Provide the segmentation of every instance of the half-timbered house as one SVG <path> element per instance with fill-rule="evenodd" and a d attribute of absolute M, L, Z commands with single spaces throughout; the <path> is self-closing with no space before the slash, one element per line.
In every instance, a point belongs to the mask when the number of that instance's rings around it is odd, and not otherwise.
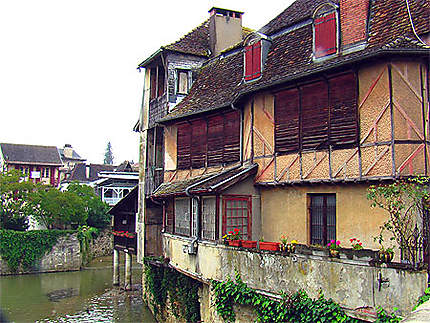
<path fill-rule="evenodd" d="M 259 30 L 251 33 L 226 49 L 199 62 L 199 68 L 185 97 L 166 108 L 155 118 L 151 109 L 152 87 L 146 86 L 142 117 L 148 127 L 140 129 L 156 134 L 158 128 L 160 134 L 141 141 L 141 161 L 145 164 L 141 172 L 139 214 L 142 223 L 153 216 L 143 201 L 149 198 L 159 211 L 157 216 L 164 256 L 168 258 L 172 267 L 203 281 L 226 278 L 221 269 L 232 260 L 223 254 L 221 237 L 234 228 L 239 228 L 243 239 L 277 241 L 282 234 L 305 245 L 326 245 L 331 239 L 345 242 L 354 237 L 359 238 L 367 248 L 378 249 L 373 239 L 386 217 L 385 213 L 372 207 L 366 196 L 367 188 L 373 184 L 419 174 L 428 175 L 430 163 L 429 118 L 429 86 L 430 4 L 422 0 L 298 0 Z M 252 281 L 260 290 L 273 291 L 274 272 L 260 264 L 262 272 L 271 271 L 269 281 Z M 154 184 L 143 180 L 150 173 L 149 169 L 160 170 L 159 181 Z M 216 12 L 214 16 L 227 21 L 242 13 L 224 11 Z M 334 297 L 346 307 L 355 308 L 351 302 L 335 293 Z M 145 64 L 147 84 L 156 84 L 151 79 L 153 69 Z M 250 263 L 234 263 L 245 271 Z M 375 298 L 363 305 L 376 308 Z M 169 59 L 159 59 L 167 65 Z"/>

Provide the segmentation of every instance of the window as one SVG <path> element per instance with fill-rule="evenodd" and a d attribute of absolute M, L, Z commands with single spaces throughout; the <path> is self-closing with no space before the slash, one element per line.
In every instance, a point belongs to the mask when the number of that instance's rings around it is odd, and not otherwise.
<path fill-rule="evenodd" d="M 215 197 L 203 197 L 202 200 L 202 238 L 208 240 L 217 240 L 216 231 L 216 217 L 217 211 L 216 213 L 217 206 Z"/>
<path fill-rule="evenodd" d="M 245 196 L 231 196 L 223 198 L 223 222 L 222 229 L 223 235 L 231 231 L 235 228 L 239 229 L 241 233 L 241 239 L 251 239 L 251 213 L 252 208 L 251 197 Z"/>
<path fill-rule="evenodd" d="M 326 6 L 320 10 L 320 13 L 315 16 L 314 23 L 314 53 L 316 58 L 323 57 L 337 52 L 337 22 L 336 13 L 331 6 L 328 13 Z"/>
<path fill-rule="evenodd" d="M 48 178 L 49 178 L 50 174 L 50 169 L 48 168 L 43 168 L 43 176 L 41 177 Z"/>
<path fill-rule="evenodd" d="M 350 147 L 358 144 L 357 83 L 355 73 L 343 73 L 345 74 L 329 76 L 325 81 L 320 80 L 295 88 L 282 91 L 275 94 L 275 149 L 277 153 L 286 154 L 306 150 L 317 150 L 326 149 L 331 145 L 333 149 Z"/>
<path fill-rule="evenodd" d="M 159 97 L 163 95 L 165 90 L 165 72 L 163 66 L 159 65 L 159 66 L 151 68 L 150 71 L 150 98 L 151 100 L 155 98 Z"/>
<path fill-rule="evenodd" d="M 311 244 L 316 244 L 325 246 L 330 240 L 336 240 L 336 194 L 309 194 L 310 204 L 309 210 L 310 216 L 310 230 Z"/>
<path fill-rule="evenodd" d="M 199 212 L 199 202 L 197 198 L 192 198 L 191 200 L 192 206 L 191 211 L 192 209 L 192 213 L 191 226 L 192 226 L 191 235 L 193 237 L 198 237 L 198 232 L 199 228 L 197 226 L 197 219 Z"/>
<path fill-rule="evenodd" d="M 247 81 L 256 79 L 261 76 L 262 65 L 261 44 L 261 40 L 253 44 L 245 47 L 245 51 L 244 76 Z"/>
<path fill-rule="evenodd" d="M 178 125 L 177 140 L 177 169 L 197 168 L 208 167 L 240 161 L 240 115 L 238 111 L 232 111 L 221 115 L 217 115 L 204 119 L 203 118 L 191 120 L 190 122 L 182 123 Z"/>
<path fill-rule="evenodd" d="M 180 235 L 186 236 L 190 236 L 191 232 L 191 227 L 190 204 L 190 198 L 179 198 L 175 200 L 175 206 L 174 210 L 175 214 L 174 225 L 174 233 Z"/>
<path fill-rule="evenodd" d="M 177 93 L 180 94 L 187 94 L 189 89 L 188 75 L 188 71 L 186 70 L 178 70 L 177 75 Z"/>

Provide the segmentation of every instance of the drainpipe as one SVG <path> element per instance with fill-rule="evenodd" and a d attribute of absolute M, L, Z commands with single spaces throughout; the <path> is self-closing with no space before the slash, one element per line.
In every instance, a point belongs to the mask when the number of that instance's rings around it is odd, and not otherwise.
<path fill-rule="evenodd" d="M 240 112 L 240 165 L 243 165 L 243 121 L 244 123 L 243 118 L 244 118 L 243 114 L 243 110 L 241 109 L 236 108 L 232 102 L 231 105 L 230 105 L 232 109 Z"/>

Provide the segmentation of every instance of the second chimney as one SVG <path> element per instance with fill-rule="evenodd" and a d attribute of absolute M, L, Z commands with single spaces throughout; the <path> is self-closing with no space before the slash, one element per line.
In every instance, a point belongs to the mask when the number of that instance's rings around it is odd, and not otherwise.
<path fill-rule="evenodd" d="M 340 20 L 341 24 L 342 46 L 354 44 L 366 40 L 367 26 L 369 7 L 369 0 L 340 0 Z"/>
<path fill-rule="evenodd" d="M 214 7 L 209 11 L 210 15 L 209 25 L 210 33 L 210 39 L 211 55 L 216 56 L 226 49 L 242 41 L 242 18 L 243 12 L 224 9 Z"/>

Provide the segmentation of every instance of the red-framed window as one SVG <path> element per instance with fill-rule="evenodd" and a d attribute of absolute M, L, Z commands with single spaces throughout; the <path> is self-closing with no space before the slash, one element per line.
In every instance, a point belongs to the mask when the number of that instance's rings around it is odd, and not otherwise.
<path fill-rule="evenodd" d="M 309 202 L 310 230 L 311 244 L 323 245 L 324 246 L 332 240 L 336 240 L 336 194 L 308 194 Z"/>
<path fill-rule="evenodd" d="M 236 228 L 240 229 L 241 235 L 241 239 L 247 240 L 251 239 L 252 231 L 252 200 L 251 196 L 223 196 L 223 202 L 222 225 L 222 235 L 224 235 L 230 231 L 232 231 Z"/>
<path fill-rule="evenodd" d="M 315 19 L 314 24 L 314 42 L 315 58 L 323 57 L 332 54 L 336 53 L 337 49 L 337 25 L 336 12 L 332 12 Z"/>
<path fill-rule="evenodd" d="M 245 53 L 244 76 L 247 81 L 256 79 L 260 77 L 262 69 L 261 41 L 256 43 L 245 47 Z"/>

